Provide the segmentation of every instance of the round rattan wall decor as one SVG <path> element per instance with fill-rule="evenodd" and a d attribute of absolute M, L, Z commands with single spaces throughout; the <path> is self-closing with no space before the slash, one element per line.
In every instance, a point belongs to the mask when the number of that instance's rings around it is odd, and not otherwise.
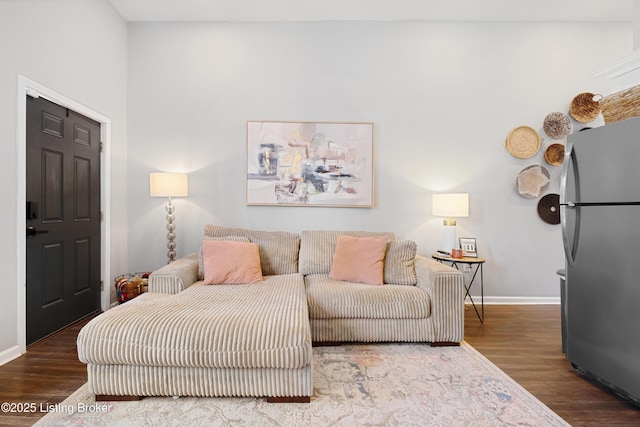
<path fill-rule="evenodd" d="M 506 138 L 505 145 L 510 154 L 519 159 L 526 159 L 532 157 L 539 151 L 541 144 L 541 138 L 536 130 L 528 126 L 520 126 L 511 130 Z"/>
<path fill-rule="evenodd" d="M 590 122 L 596 119 L 600 112 L 601 111 L 599 102 L 603 97 L 602 95 L 587 92 L 579 94 L 574 97 L 570 105 L 570 113 L 573 118 L 579 122 L 584 123 Z"/>
<path fill-rule="evenodd" d="M 559 143 L 552 144 L 545 150 L 544 157 L 547 163 L 553 166 L 561 166 L 563 162 L 565 146 Z"/>
<path fill-rule="evenodd" d="M 532 165 L 523 169 L 519 174 L 516 180 L 516 184 L 519 195 L 525 198 L 537 198 L 546 192 L 550 184 L 550 173 L 544 166 L 538 165 Z"/>
<path fill-rule="evenodd" d="M 537 210 L 539 215 L 542 220 L 549 224 L 555 225 L 560 224 L 560 215 L 559 194 L 551 193 L 541 198 L 538 203 Z"/>
<path fill-rule="evenodd" d="M 545 133 L 550 137 L 554 139 L 563 139 L 570 133 L 571 129 L 571 124 L 569 118 L 566 114 L 559 112 L 552 112 L 547 115 L 544 120 L 543 128 Z"/>

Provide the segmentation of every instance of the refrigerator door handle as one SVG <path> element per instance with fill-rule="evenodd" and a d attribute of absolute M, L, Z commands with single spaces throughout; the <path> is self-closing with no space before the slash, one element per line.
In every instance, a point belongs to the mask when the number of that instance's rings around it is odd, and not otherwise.
<path fill-rule="evenodd" d="M 575 156 L 572 144 L 567 144 L 562 169 L 560 188 L 560 208 L 561 226 L 562 238 L 567 262 L 569 266 L 574 266 L 575 260 L 574 255 L 575 241 L 570 241 L 567 219 L 567 209 L 576 209 L 576 214 L 574 218 L 573 225 L 574 229 L 572 234 L 574 240 L 577 239 L 579 219 L 579 214 L 574 201 L 570 201 L 566 200 L 567 182 L 569 178 L 570 166 L 573 166 L 573 175 L 574 183 L 577 179 Z"/>
<path fill-rule="evenodd" d="M 569 170 L 570 163 L 574 161 L 574 156 L 573 146 L 571 142 L 567 142 L 564 155 L 564 160 L 562 166 L 560 185 L 560 205 L 564 205 L 568 203 L 574 203 L 566 200 L 567 194 L 566 195 L 568 177 L 570 169 Z M 576 178 L 574 174 L 574 179 Z"/>
<path fill-rule="evenodd" d="M 562 235 L 565 253 L 566 258 L 569 266 L 574 266 L 575 261 L 573 251 L 573 245 L 569 241 L 567 228 L 566 215 L 566 209 L 572 208 L 566 205 L 560 206 L 561 223 Z"/>

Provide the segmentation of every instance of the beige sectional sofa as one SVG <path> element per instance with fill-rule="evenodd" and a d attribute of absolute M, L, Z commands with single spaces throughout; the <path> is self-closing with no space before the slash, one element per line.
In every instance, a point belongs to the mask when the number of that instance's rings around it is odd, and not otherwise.
<path fill-rule="evenodd" d="M 257 244 L 264 281 L 256 284 L 204 285 L 202 254 L 188 255 L 152 273 L 149 282 L 149 292 L 97 316 L 80 331 L 77 342 L 79 359 L 87 364 L 89 387 L 99 400 L 117 399 L 123 396 L 265 396 L 271 400 L 308 401 L 313 392 L 312 343 L 361 342 L 429 342 L 433 345 L 455 345 L 464 338 L 464 286 L 461 272 L 416 254 L 416 243 L 409 241 L 397 241 L 393 233 L 338 231 L 271 232 L 206 225 L 203 239 L 248 241 Z M 365 238 L 385 235 L 388 241 L 384 262 L 384 287 L 329 278 L 336 243 L 340 234 Z"/>

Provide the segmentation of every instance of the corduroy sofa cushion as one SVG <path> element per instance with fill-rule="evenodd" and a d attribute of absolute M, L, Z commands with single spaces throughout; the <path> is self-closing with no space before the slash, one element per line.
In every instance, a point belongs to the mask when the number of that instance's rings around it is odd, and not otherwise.
<path fill-rule="evenodd" d="M 411 285 L 417 285 L 417 277 L 415 269 L 415 259 L 417 252 L 417 245 L 414 241 L 408 240 L 388 242 L 387 247 L 386 256 L 384 262 L 384 284 Z"/>
<path fill-rule="evenodd" d="M 311 337 L 303 277 L 298 274 L 265 277 L 265 282 L 257 284 L 208 286 L 200 282 L 175 295 L 146 293 L 127 303 L 114 308 L 93 319 L 80 332 L 77 339 L 79 359 L 85 363 L 108 365 L 162 366 L 217 368 L 276 368 L 295 369 L 310 365 L 312 358 Z"/>
<path fill-rule="evenodd" d="M 426 291 L 416 286 L 391 285 L 375 286 L 331 279 L 325 274 L 313 274 L 305 276 L 305 283 L 310 319 L 337 319 L 341 318 L 350 319 L 422 319 L 430 316 L 430 297 Z"/>
<path fill-rule="evenodd" d="M 217 237 L 232 236 L 247 237 L 249 241 L 258 245 L 263 276 L 271 275 L 290 274 L 298 272 L 298 260 L 300 244 L 300 236 L 295 233 L 280 231 L 260 231 L 241 228 L 227 227 L 211 224 L 207 224 L 204 229 L 204 236 Z"/>

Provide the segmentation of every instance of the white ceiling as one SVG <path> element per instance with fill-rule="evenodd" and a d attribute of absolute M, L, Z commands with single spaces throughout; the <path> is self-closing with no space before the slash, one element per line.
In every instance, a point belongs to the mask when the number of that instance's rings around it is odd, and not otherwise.
<path fill-rule="evenodd" d="M 378 21 L 403 20 L 467 21 L 570 21 L 593 22 L 632 22 L 634 0 L 422 0 L 108 0 L 126 21 L 220 21 L 243 22 L 296 21 L 371 20 Z"/>

